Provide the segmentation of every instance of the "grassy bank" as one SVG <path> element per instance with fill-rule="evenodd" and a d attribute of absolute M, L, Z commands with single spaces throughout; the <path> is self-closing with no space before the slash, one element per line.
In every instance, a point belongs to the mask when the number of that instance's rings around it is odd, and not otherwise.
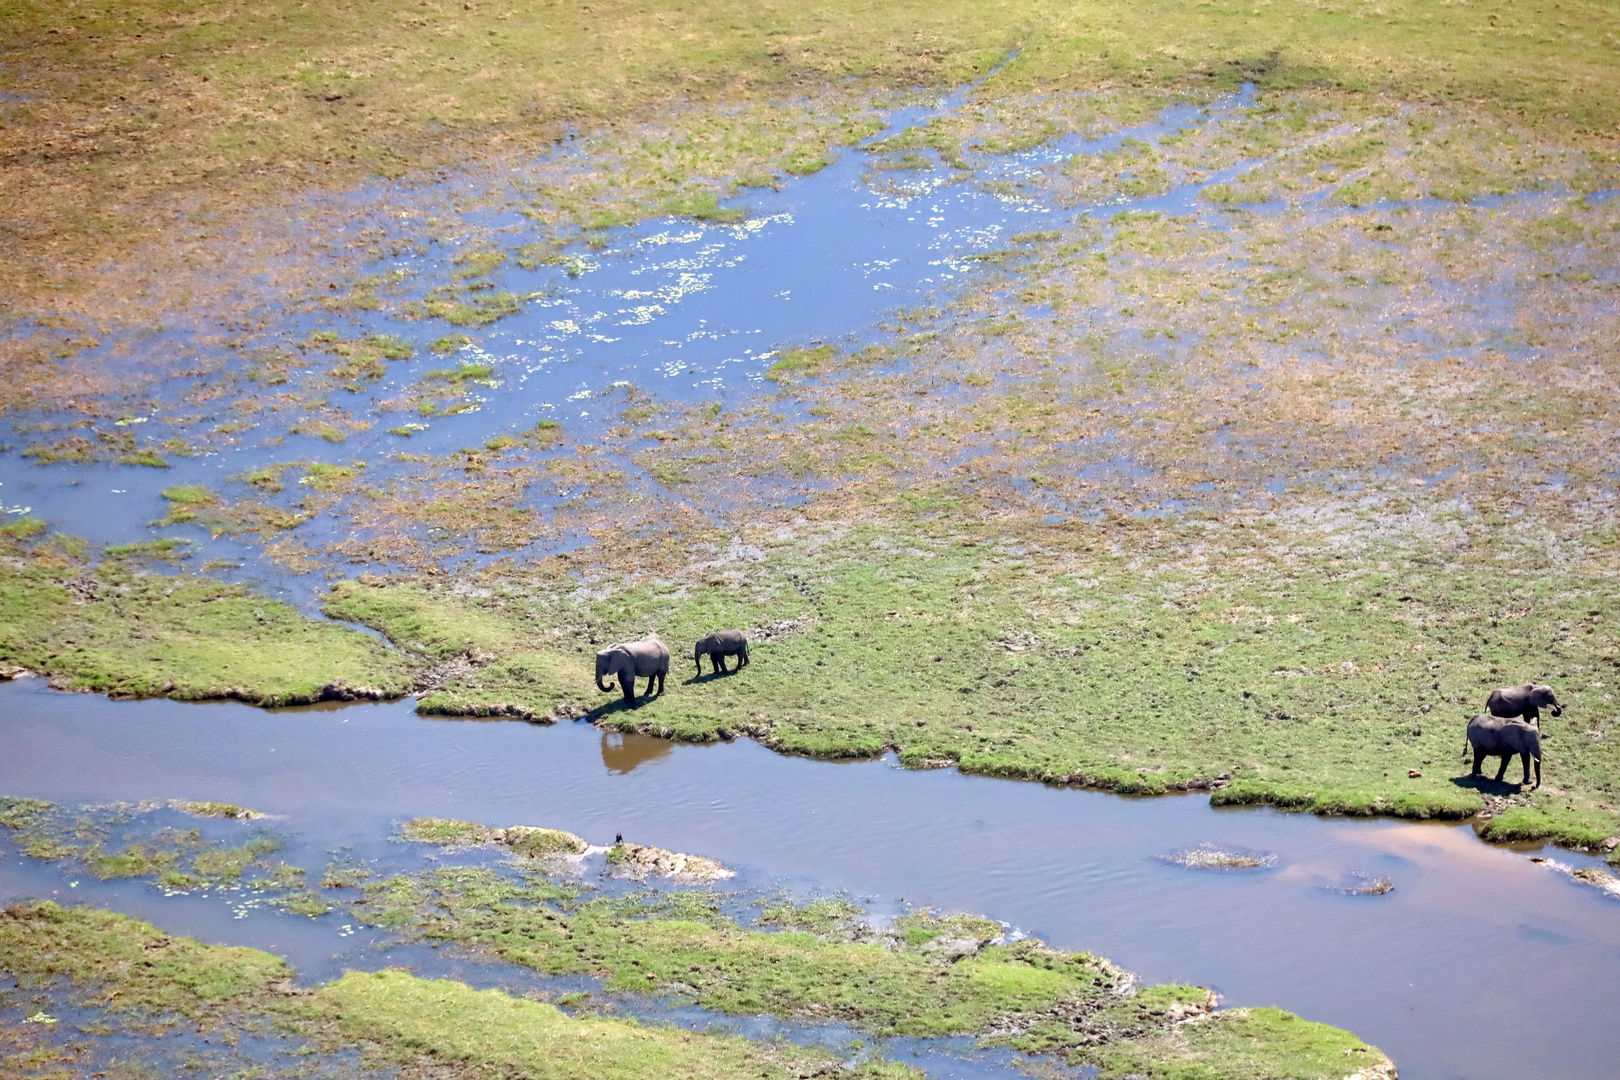
<path fill-rule="evenodd" d="M 455 654 L 481 661 L 422 701 L 423 710 L 477 714 L 515 703 L 539 715 L 589 713 L 601 727 L 700 741 L 745 734 L 784 752 L 830 757 L 868 756 L 895 749 L 903 763 L 1142 794 L 1215 787 L 1219 803 L 1268 803 L 1323 812 L 1457 818 L 1480 811 L 1484 795 L 1516 795 L 1517 786 L 1469 779 L 1461 754 L 1465 725 L 1494 686 L 1533 679 L 1553 682 L 1567 706 L 1563 719 L 1546 718 L 1545 812 L 1587 814 L 1592 830 L 1616 834 L 1616 752 L 1606 705 L 1616 646 L 1607 628 L 1615 597 L 1599 583 L 1530 575 L 1505 582 L 1490 551 L 1439 566 L 1391 551 L 1348 560 L 1294 538 L 1257 529 L 1242 556 L 1217 566 L 1201 555 L 1224 527 L 1156 528 L 1151 562 L 1119 529 L 1057 528 L 1018 541 L 976 529 L 894 531 L 808 524 L 748 538 L 746 559 L 668 567 L 644 576 L 601 574 L 584 598 L 569 576 L 490 581 L 489 595 L 472 601 L 423 585 L 335 585 L 327 610 L 381 630 L 403 648 L 434 660 Z M 594 648 L 656 629 L 672 650 L 668 693 L 633 710 L 590 686 Z M 694 675 L 689 644 L 708 629 L 730 625 L 753 630 L 752 665 L 733 675 Z"/>
<path fill-rule="evenodd" d="M 1085 3 L 838 3 L 803 9 L 750 2 L 633 4 L 616 0 L 573 9 L 512 2 L 394 8 L 272 2 L 248 10 L 210 11 L 185 0 L 96 9 L 9 0 L 0 10 L 9 32 L 0 57 L 0 114 L 5 120 L 3 279 L 20 311 L 85 310 L 106 273 L 157 235 L 190 236 L 216 267 L 231 259 L 216 243 L 250 206 L 374 174 L 413 174 L 504 154 L 531 154 L 567 131 L 662 115 L 672 130 L 666 147 L 630 154 L 648 205 L 700 205 L 730 179 L 810 172 L 848 132 L 781 113 L 738 125 L 716 107 L 836 91 L 846 111 L 887 88 L 944 87 L 982 75 L 1015 47 L 1021 51 L 994 83 L 1011 91 L 1131 86 L 1196 95 L 1251 79 L 1271 88 L 1317 86 L 1424 101 L 1453 101 L 1592 138 L 1606 138 L 1620 112 L 1611 39 L 1619 24 L 1613 7 L 1594 3 L 1492 10 L 1425 0 L 1331 10 L 1298 0 L 1252 5 Z M 157 279 L 125 296 L 119 310 L 132 312 L 164 291 Z M 574 221 L 592 223 L 589 186 L 572 195 Z M 170 300 L 184 304 L 209 284 L 194 276 Z"/>
<path fill-rule="evenodd" d="M 46 675 L 60 688 L 125 696 L 167 696 L 183 700 L 230 697 L 262 705 L 295 704 L 330 698 L 399 696 L 412 688 L 406 664 L 370 636 L 304 617 L 284 604 L 200 575 L 156 573 L 147 562 L 152 549 L 139 544 L 95 558 L 81 541 L 46 533 L 42 522 L 26 518 L 6 527 L 0 544 L 0 665 Z"/>
<path fill-rule="evenodd" d="M 291 985 L 292 970 L 278 958 L 253 949 L 214 946 L 163 934 L 150 925 L 118 914 L 45 903 L 13 907 L 0 914 L 0 971 L 16 979 L 25 992 L 56 988 L 90 996 L 91 1016 L 76 1032 L 81 1038 L 122 1034 L 156 1035 L 179 1020 L 225 1034 L 228 1046 L 243 1033 L 289 1035 L 305 1041 L 304 1068 L 337 1071 L 357 1048 L 366 1067 L 465 1072 L 489 1069 L 506 1076 L 552 1080 L 657 1076 L 789 1079 L 840 1064 L 823 1052 L 786 1045 L 704 1035 L 620 1019 L 567 1016 L 555 1006 L 450 982 L 419 979 L 402 972 L 354 973 L 309 991 Z M 900 1079 L 920 1075 L 905 1067 L 880 1063 L 854 1068 L 853 1075 Z M 15 1065 L 52 1063 L 57 1054 L 67 1061 L 83 1051 L 65 1043 Z"/>

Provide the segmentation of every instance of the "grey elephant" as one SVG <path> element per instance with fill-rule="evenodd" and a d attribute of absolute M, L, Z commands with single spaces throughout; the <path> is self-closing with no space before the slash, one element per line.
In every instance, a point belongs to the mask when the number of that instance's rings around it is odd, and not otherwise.
<path fill-rule="evenodd" d="M 1541 780 L 1541 734 L 1538 726 L 1517 718 L 1506 718 L 1483 713 L 1474 717 L 1468 724 L 1464 753 L 1465 761 L 1470 744 L 1473 751 L 1472 776 L 1480 776 L 1483 758 L 1491 756 L 1501 756 L 1501 765 L 1494 779 L 1501 782 L 1512 757 L 1518 755 L 1521 759 L 1524 771 L 1523 784 L 1529 784 L 1531 777 L 1531 758 L 1535 763 L 1535 782 L 1532 788 L 1539 788 Z"/>
<path fill-rule="evenodd" d="M 697 641 L 694 648 L 694 658 L 698 674 L 702 675 L 702 660 L 705 655 L 709 657 L 716 673 L 724 673 L 726 669 L 724 657 L 735 656 L 740 659 L 735 671 L 749 663 L 748 642 L 742 631 L 735 629 L 726 629 L 709 633 Z"/>
<path fill-rule="evenodd" d="M 1503 687 L 1492 691 L 1487 700 L 1487 711 L 1492 715 L 1506 718 L 1521 717 L 1530 723 L 1539 725 L 1539 709 L 1549 707 L 1553 717 L 1561 716 L 1561 708 L 1551 687 L 1546 685 L 1526 684 L 1522 686 Z"/>
<path fill-rule="evenodd" d="M 604 683 L 604 677 L 617 678 L 627 704 L 636 708 L 635 680 L 640 677 L 648 678 L 646 695 L 652 695 L 654 681 L 658 686 L 658 694 L 663 694 L 665 680 L 669 667 L 669 650 L 654 632 L 641 640 L 615 644 L 596 652 L 596 685 L 601 692 L 611 692 L 611 685 Z"/>

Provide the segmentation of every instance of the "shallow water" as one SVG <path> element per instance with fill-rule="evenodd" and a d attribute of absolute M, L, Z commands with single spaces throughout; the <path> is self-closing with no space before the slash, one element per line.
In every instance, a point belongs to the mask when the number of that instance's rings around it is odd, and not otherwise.
<path fill-rule="evenodd" d="M 72 802 L 177 798 L 227 800 L 286 817 L 276 827 L 297 834 L 285 857 L 318 872 L 331 850 L 381 851 L 395 821 L 425 814 L 566 828 L 600 844 L 622 831 L 630 840 L 712 856 L 739 870 L 738 887 L 847 892 L 881 906 L 900 902 L 983 913 L 1060 947 L 1100 953 L 1152 980 L 1209 984 L 1229 1006 L 1272 1004 L 1349 1029 L 1393 1055 L 1404 1078 L 1612 1077 L 1620 1053 L 1620 903 L 1513 852 L 1480 844 L 1467 826 L 1327 819 L 1262 810 L 1212 810 L 1203 796 L 1139 799 L 897 767 L 891 760 L 832 763 L 782 757 L 747 741 L 703 747 L 604 734 L 580 723 L 552 727 L 422 719 L 405 703 L 264 712 L 234 703 L 118 702 L 48 691 L 36 679 L 0 686 L 0 792 Z M 212 941 L 255 945 L 290 957 L 307 979 L 388 963 L 364 930 L 341 938 L 342 911 L 312 921 L 212 895 L 166 898 L 145 884 L 84 882 L 7 853 L 0 863 L 0 900 L 35 895 L 79 896 Z M 1163 857 L 1202 843 L 1276 855 L 1275 867 L 1249 871 L 1192 870 Z M 1359 874 L 1392 878 L 1395 891 L 1375 897 L 1343 894 Z M 1596 862 L 1559 852 L 1569 865 Z"/>
<path fill-rule="evenodd" d="M 756 403 L 772 388 L 763 377 L 783 348 L 821 343 L 862 344 L 885 337 L 878 325 L 899 309 L 946 299 L 986 274 L 970 257 L 1001 247 L 1017 232 L 1054 228 L 1079 216 L 1130 209 L 1220 216 L 1197 202 L 1202 190 L 1256 164 L 1250 162 L 1144 200 L 1063 210 L 1035 186 L 1021 185 L 1016 196 L 984 187 L 984 181 L 1019 183 L 1078 154 L 1106 154 L 1128 137 L 1147 140 L 1236 118 L 1254 104 L 1251 86 L 1204 108 L 1181 106 L 1101 139 L 1066 136 L 1017 154 L 972 156 L 974 170 L 955 171 L 927 150 L 934 169 L 873 174 L 871 155 L 851 149 L 813 175 L 726 201 L 749 212 L 738 225 L 666 217 L 601 232 L 606 249 L 576 253 L 570 265 L 523 270 L 510 262 L 495 275 L 502 288 L 526 299 L 520 312 L 468 332 L 478 343 L 448 357 L 431 354 L 427 344 L 454 328 L 437 319 L 415 322 L 383 313 L 258 313 L 268 327 L 242 344 L 294 347 L 322 329 L 353 339 L 367 332 L 393 334 L 415 344 L 416 360 L 389 364 L 387 374 L 358 393 L 330 392 L 332 405 L 379 422 L 334 446 L 311 434 L 288 433 L 293 417 L 268 417 L 239 444 L 214 447 L 193 458 L 169 455 L 170 469 L 61 462 L 43 468 L 12 453 L 0 453 L 0 512 L 28 512 L 97 545 L 143 540 L 168 510 L 160 491 L 180 483 L 225 488 L 233 476 L 279 461 L 370 462 L 367 478 L 375 484 L 402 471 L 386 460 L 397 452 L 442 454 L 554 418 L 581 442 L 620 422 L 625 384 L 650 390 L 661 400 L 717 400 L 729 407 Z M 497 385 L 474 390 L 477 410 L 426 419 L 426 429 L 404 440 L 384 429 L 422 418 L 410 411 L 375 414 L 376 403 L 410 392 L 426 369 L 493 363 Z M 239 400 L 273 396 L 250 384 L 202 407 L 183 401 L 196 382 L 190 375 L 158 386 L 150 401 L 128 403 L 129 431 L 158 440 L 177 433 L 195 439 L 206 426 L 239 418 L 230 407 Z M 434 244 L 421 254 L 378 260 L 366 272 L 417 282 L 405 295 L 418 296 L 449 279 L 462 246 Z M 229 370 L 245 366 L 212 332 L 184 329 L 136 336 L 134 355 L 224 357 Z M 545 237 L 515 213 L 478 211 L 465 216 L 482 227 L 501 229 L 504 248 Z M 292 577 L 256 558 L 253 547 L 214 540 L 205 543 L 209 556 L 242 557 L 271 588 L 290 586 Z M 932 106 L 897 110 L 875 142 L 958 108 L 961 91 Z M 351 527 L 324 515 L 291 533 L 316 548 Z M 75 432 L 17 433 L 14 418 L 0 418 L 0 440 L 21 448 Z M 323 373 L 336 360 L 314 350 L 275 396 Z M 423 205 L 454 205 L 453 183 L 419 192 Z M 110 364 L 129 343 L 108 334 L 97 355 Z M 202 541 L 196 526 L 163 531 Z M 203 428 L 170 426 L 181 413 Z"/>

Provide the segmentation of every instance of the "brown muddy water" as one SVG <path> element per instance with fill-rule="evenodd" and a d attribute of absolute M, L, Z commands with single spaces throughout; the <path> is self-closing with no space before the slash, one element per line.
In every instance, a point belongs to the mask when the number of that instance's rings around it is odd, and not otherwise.
<path fill-rule="evenodd" d="M 903 771 L 890 759 L 835 764 L 780 756 L 747 741 L 700 747 L 602 733 L 588 726 L 430 720 L 414 715 L 411 702 L 266 712 L 233 703 L 124 702 L 54 692 L 32 679 L 0 686 L 0 792 L 70 802 L 185 798 L 230 801 L 282 816 L 276 829 L 294 834 L 285 858 L 315 871 L 339 848 L 367 856 L 384 848 L 396 821 L 426 815 L 561 827 L 603 844 L 620 831 L 630 840 L 711 856 L 741 872 L 727 887 L 821 893 L 840 889 L 879 908 L 903 902 L 983 913 L 1062 948 L 1096 951 L 1152 980 L 1209 984 L 1228 1006 L 1271 1004 L 1348 1029 L 1392 1054 L 1406 1080 L 1545 1076 L 1595 1078 L 1620 1075 L 1620 902 L 1512 851 L 1480 844 L 1468 826 L 1318 818 L 1269 810 L 1212 810 L 1203 796 L 1138 799 L 938 772 Z M 143 882 L 94 883 L 6 851 L 0 854 L 0 902 L 41 895 L 101 904 L 210 941 L 258 946 L 291 958 L 305 980 L 391 963 L 366 933 L 346 926 L 342 910 L 314 920 L 216 895 L 167 897 Z M 1255 870 L 1193 869 L 1166 858 L 1199 845 L 1270 856 Z M 1348 895 L 1343 891 L 1383 876 L 1396 886 L 1384 895 Z M 1558 852 L 1567 866 L 1596 861 Z"/>

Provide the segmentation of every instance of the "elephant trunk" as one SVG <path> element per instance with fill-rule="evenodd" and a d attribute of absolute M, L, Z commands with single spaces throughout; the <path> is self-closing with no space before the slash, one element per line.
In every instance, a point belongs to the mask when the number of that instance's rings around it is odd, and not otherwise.
<path fill-rule="evenodd" d="M 1541 782 L 1541 758 L 1538 753 L 1534 758 L 1534 769 L 1535 779 L 1533 789 L 1539 789 Z"/>
<path fill-rule="evenodd" d="M 1562 712 L 1561 708 L 1562 707 L 1555 703 L 1550 707 L 1551 714 L 1555 717 L 1560 717 Z"/>
<path fill-rule="evenodd" d="M 596 677 L 596 684 L 600 692 L 612 692 L 612 686 L 608 685 L 603 682 L 603 672 L 598 671 Z"/>

